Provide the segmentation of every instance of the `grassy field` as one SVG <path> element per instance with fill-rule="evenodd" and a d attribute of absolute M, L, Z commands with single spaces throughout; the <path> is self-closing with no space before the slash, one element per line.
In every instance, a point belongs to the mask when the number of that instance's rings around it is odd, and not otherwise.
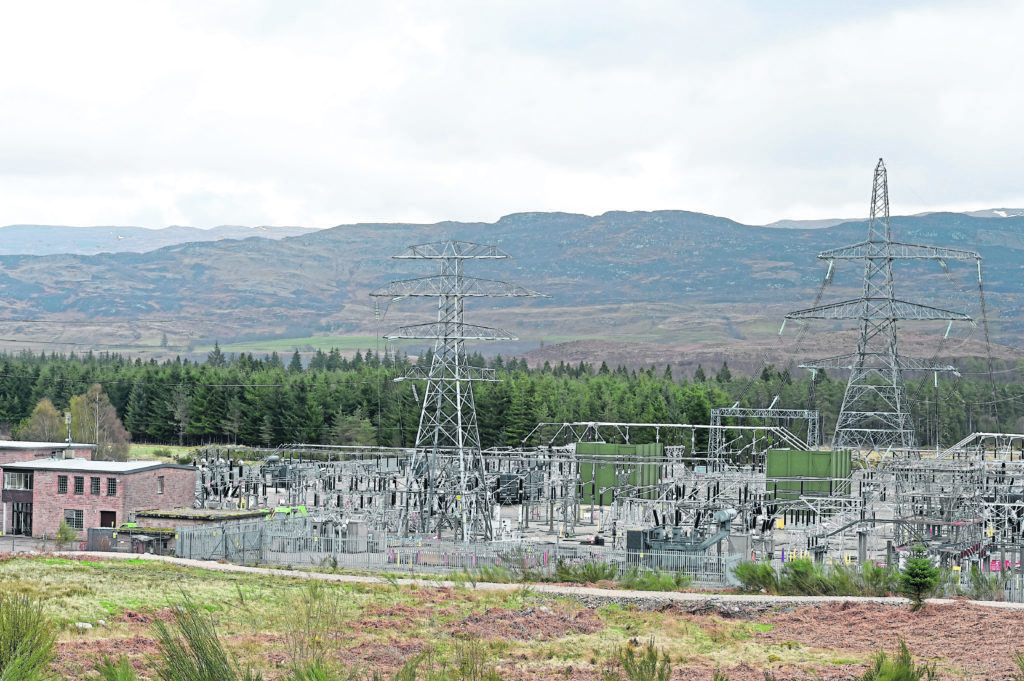
<path fill-rule="evenodd" d="M 152 678 L 150 658 L 155 652 L 154 621 L 170 621 L 173 608 L 189 599 L 210 614 L 227 649 L 242 663 L 262 672 L 266 680 L 284 677 L 294 659 L 316 652 L 338 668 L 360 668 L 392 674 L 416 654 L 429 653 L 441 664 L 471 643 L 505 679 L 600 678 L 602 671 L 611 668 L 614 649 L 653 639 L 675 662 L 727 668 L 745 660 L 774 660 L 815 665 L 835 657 L 828 652 L 757 642 L 753 635 L 772 628 L 765 624 L 709 618 L 699 622 L 668 612 L 645 611 L 615 604 L 592 610 L 575 601 L 541 596 L 526 588 L 499 592 L 447 587 L 411 587 L 392 584 L 315 584 L 296 578 L 229 573 L 180 567 L 148 560 L 77 560 L 47 556 L 10 558 L 0 562 L 0 587 L 5 593 L 38 599 L 44 612 L 61 627 L 53 670 L 60 678 L 93 679 L 92 667 L 102 654 L 127 655 L 144 678 Z M 79 629 L 77 622 L 93 624 L 93 629 Z"/>
<path fill-rule="evenodd" d="M 170 445 L 148 444 L 133 444 L 130 445 L 128 458 L 131 460 L 152 460 L 166 462 L 173 462 L 175 457 L 190 454 L 196 447 L 181 447 Z"/>

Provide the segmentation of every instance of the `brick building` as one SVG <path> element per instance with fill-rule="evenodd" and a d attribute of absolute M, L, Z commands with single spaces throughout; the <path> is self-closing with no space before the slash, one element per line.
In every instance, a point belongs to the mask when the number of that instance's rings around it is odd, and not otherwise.
<path fill-rule="evenodd" d="M 90 527 L 116 527 L 130 518 L 136 511 L 191 506 L 194 500 L 196 473 L 195 467 L 149 461 L 113 462 L 58 458 L 3 464 L 2 527 L 4 532 L 37 536 L 55 534 L 62 519 L 79 532 Z"/>
<path fill-rule="evenodd" d="M 7 441 L 0 441 L 0 465 L 8 463 L 30 461 L 42 459 L 61 458 L 69 449 L 73 458 L 93 459 L 97 445 L 93 444 L 57 442 Z"/>

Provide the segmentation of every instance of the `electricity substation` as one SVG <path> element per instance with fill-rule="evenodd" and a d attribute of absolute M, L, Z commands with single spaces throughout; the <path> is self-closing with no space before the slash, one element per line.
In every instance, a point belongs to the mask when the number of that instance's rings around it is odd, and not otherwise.
<path fill-rule="evenodd" d="M 778 397 L 760 408 L 713 408 L 709 424 L 584 422 L 540 424 L 515 448 L 481 449 L 473 392 L 475 382 L 496 380 L 493 370 L 468 365 L 465 343 L 514 338 L 509 332 L 466 322 L 465 303 L 481 298 L 538 297 L 544 294 L 511 283 L 470 277 L 474 263 L 510 257 L 498 247 L 452 240 L 413 246 L 394 257 L 434 267 L 433 275 L 390 283 L 371 294 L 381 301 L 426 297 L 437 302 L 436 318 L 388 333 L 389 340 L 420 340 L 433 344 L 430 362 L 398 380 L 417 380 L 422 406 L 414 448 L 342 447 L 295 444 L 269 450 L 213 446 L 196 452 L 196 508 L 274 511 L 270 515 L 209 527 L 178 527 L 176 549 L 179 556 L 247 563 L 330 566 L 440 574 L 491 567 L 550 574 L 559 561 L 602 561 L 627 569 L 684 571 L 699 585 L 728 585 L 739 561 L 807 558 L 823 562 L 895 564 L 914 547 L 923 547 L 938 564 L 952 568 L 1008 571 L 1018 581 L 1024 557 L 1024 435 L 979 432 L 951 446 L 919 447 L 904 374 L 957 371 L 935 360 L 900 354 L 897 329 L 913 323 L 981 327 L 987 337 L 980 256 L 976 252 L 894 241 L 890 227 L 886 168 L 880 159 L 875 168 L 867 240 L 818 254 L 828 268 L 813 306 L 787 314 L 784 323 L 798 327 L 798 341 L 815 322 L 857 325 L 857 344 L 848 354 L 799 361 L 802 369 L 849 375 L 832 442 L 824 443 L 820 413 L 778 404 Z M 901 298 L 892 265 L 905 261 L 924 266 L 976 268 L 980 316 Z M 829 303 L 824 297 L 840 263 L 862 265 L 861 295 Z"/>

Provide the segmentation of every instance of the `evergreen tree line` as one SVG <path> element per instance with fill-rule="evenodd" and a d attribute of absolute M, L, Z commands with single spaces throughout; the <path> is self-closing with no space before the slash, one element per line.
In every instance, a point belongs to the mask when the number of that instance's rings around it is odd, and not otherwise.
<path fill-rule="evenodd" d="M 414 381 L 393 381 L 408 369 L 409 358 L 366 350 L 346 359 L 337 350 L 317 353 L 305 366 L 297 351 L 286 364 L 276 353 L 260 358 L 250 354 L 226 355 L 216 347 L 201 363 L 182 359 L 148 362 L 113 353 L 76 355 L 19 353 L 0 355 L 0 424 L 14 437 L 44 399 L 57 414 L 71 410 L 73 398 L 84 396 L 97 384 L 103 396 L 91 395 L 93 405 L 109 403 L 134 441 L 168 444 L 242 444 L 268 447 L 288 443 L 351 444 L 391 446 L 414 446 L 424 388 L 414 388 Z M 839 412 L 846 380 L 803 372 L 798 378 L 767 365 L 756 379 L 733 375 L 726 364 L 709 371 L 699 366 L 693 376 L 674 377 L 671 368 L 632 369 L 562 363 L 529 369 L 524 361 L 497 357 L 490 361 L 475 353 L 469 363 L 496 368 L 502 382 L 473 384 L 482 446 L 518 446 L 540 422 L 589 421 L 708 424 L 712 406 L 766 407 L 778 393 L 780 407 L 821 410 L 826 440 Z M 921 444 L 953 443 L 973 431 L 1023 432 L 1024 426 L 1024 385 L 1018 382 L 991 382 L 982 371 L 961 378 L 939 377 L 937 390 L 931 376 L 907 382 Z M 1015 367 L 1002 375 L 1019 381 L 1021 372 Z M 654 435 L 637 431 L 633 437 L 636 443 Z"/>

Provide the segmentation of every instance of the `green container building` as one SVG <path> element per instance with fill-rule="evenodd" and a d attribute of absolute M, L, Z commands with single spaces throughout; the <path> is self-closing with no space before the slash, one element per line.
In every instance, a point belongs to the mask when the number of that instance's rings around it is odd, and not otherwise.
<path fill-rule="evenodd" d="M 663 476 L 665 457 L 663 442 L 637 445 L 581 442 L 576 445 L 577 457 L 589 460 L 580 463 L 581 504 L 610 505 L 614 500 L 613 489 L 619 485 L 616 471 L 627 475 L 628 484 L 650 489 L 640 489 L 640 498 L 656 498 L 658 485 Z"/>
<path fill-rule="evenodd" d="M 848 494 L 850 487 L 849 481 L 852 469 L 852 454 L 850 450 L 830 451 L 804 451 L 784 449 L 776 449 L 767 451 L 766 464 L 767 489 L 770 493 L 777 490 L 777 499 L 794 499 L 800 496 L 831 496 Z"/>

